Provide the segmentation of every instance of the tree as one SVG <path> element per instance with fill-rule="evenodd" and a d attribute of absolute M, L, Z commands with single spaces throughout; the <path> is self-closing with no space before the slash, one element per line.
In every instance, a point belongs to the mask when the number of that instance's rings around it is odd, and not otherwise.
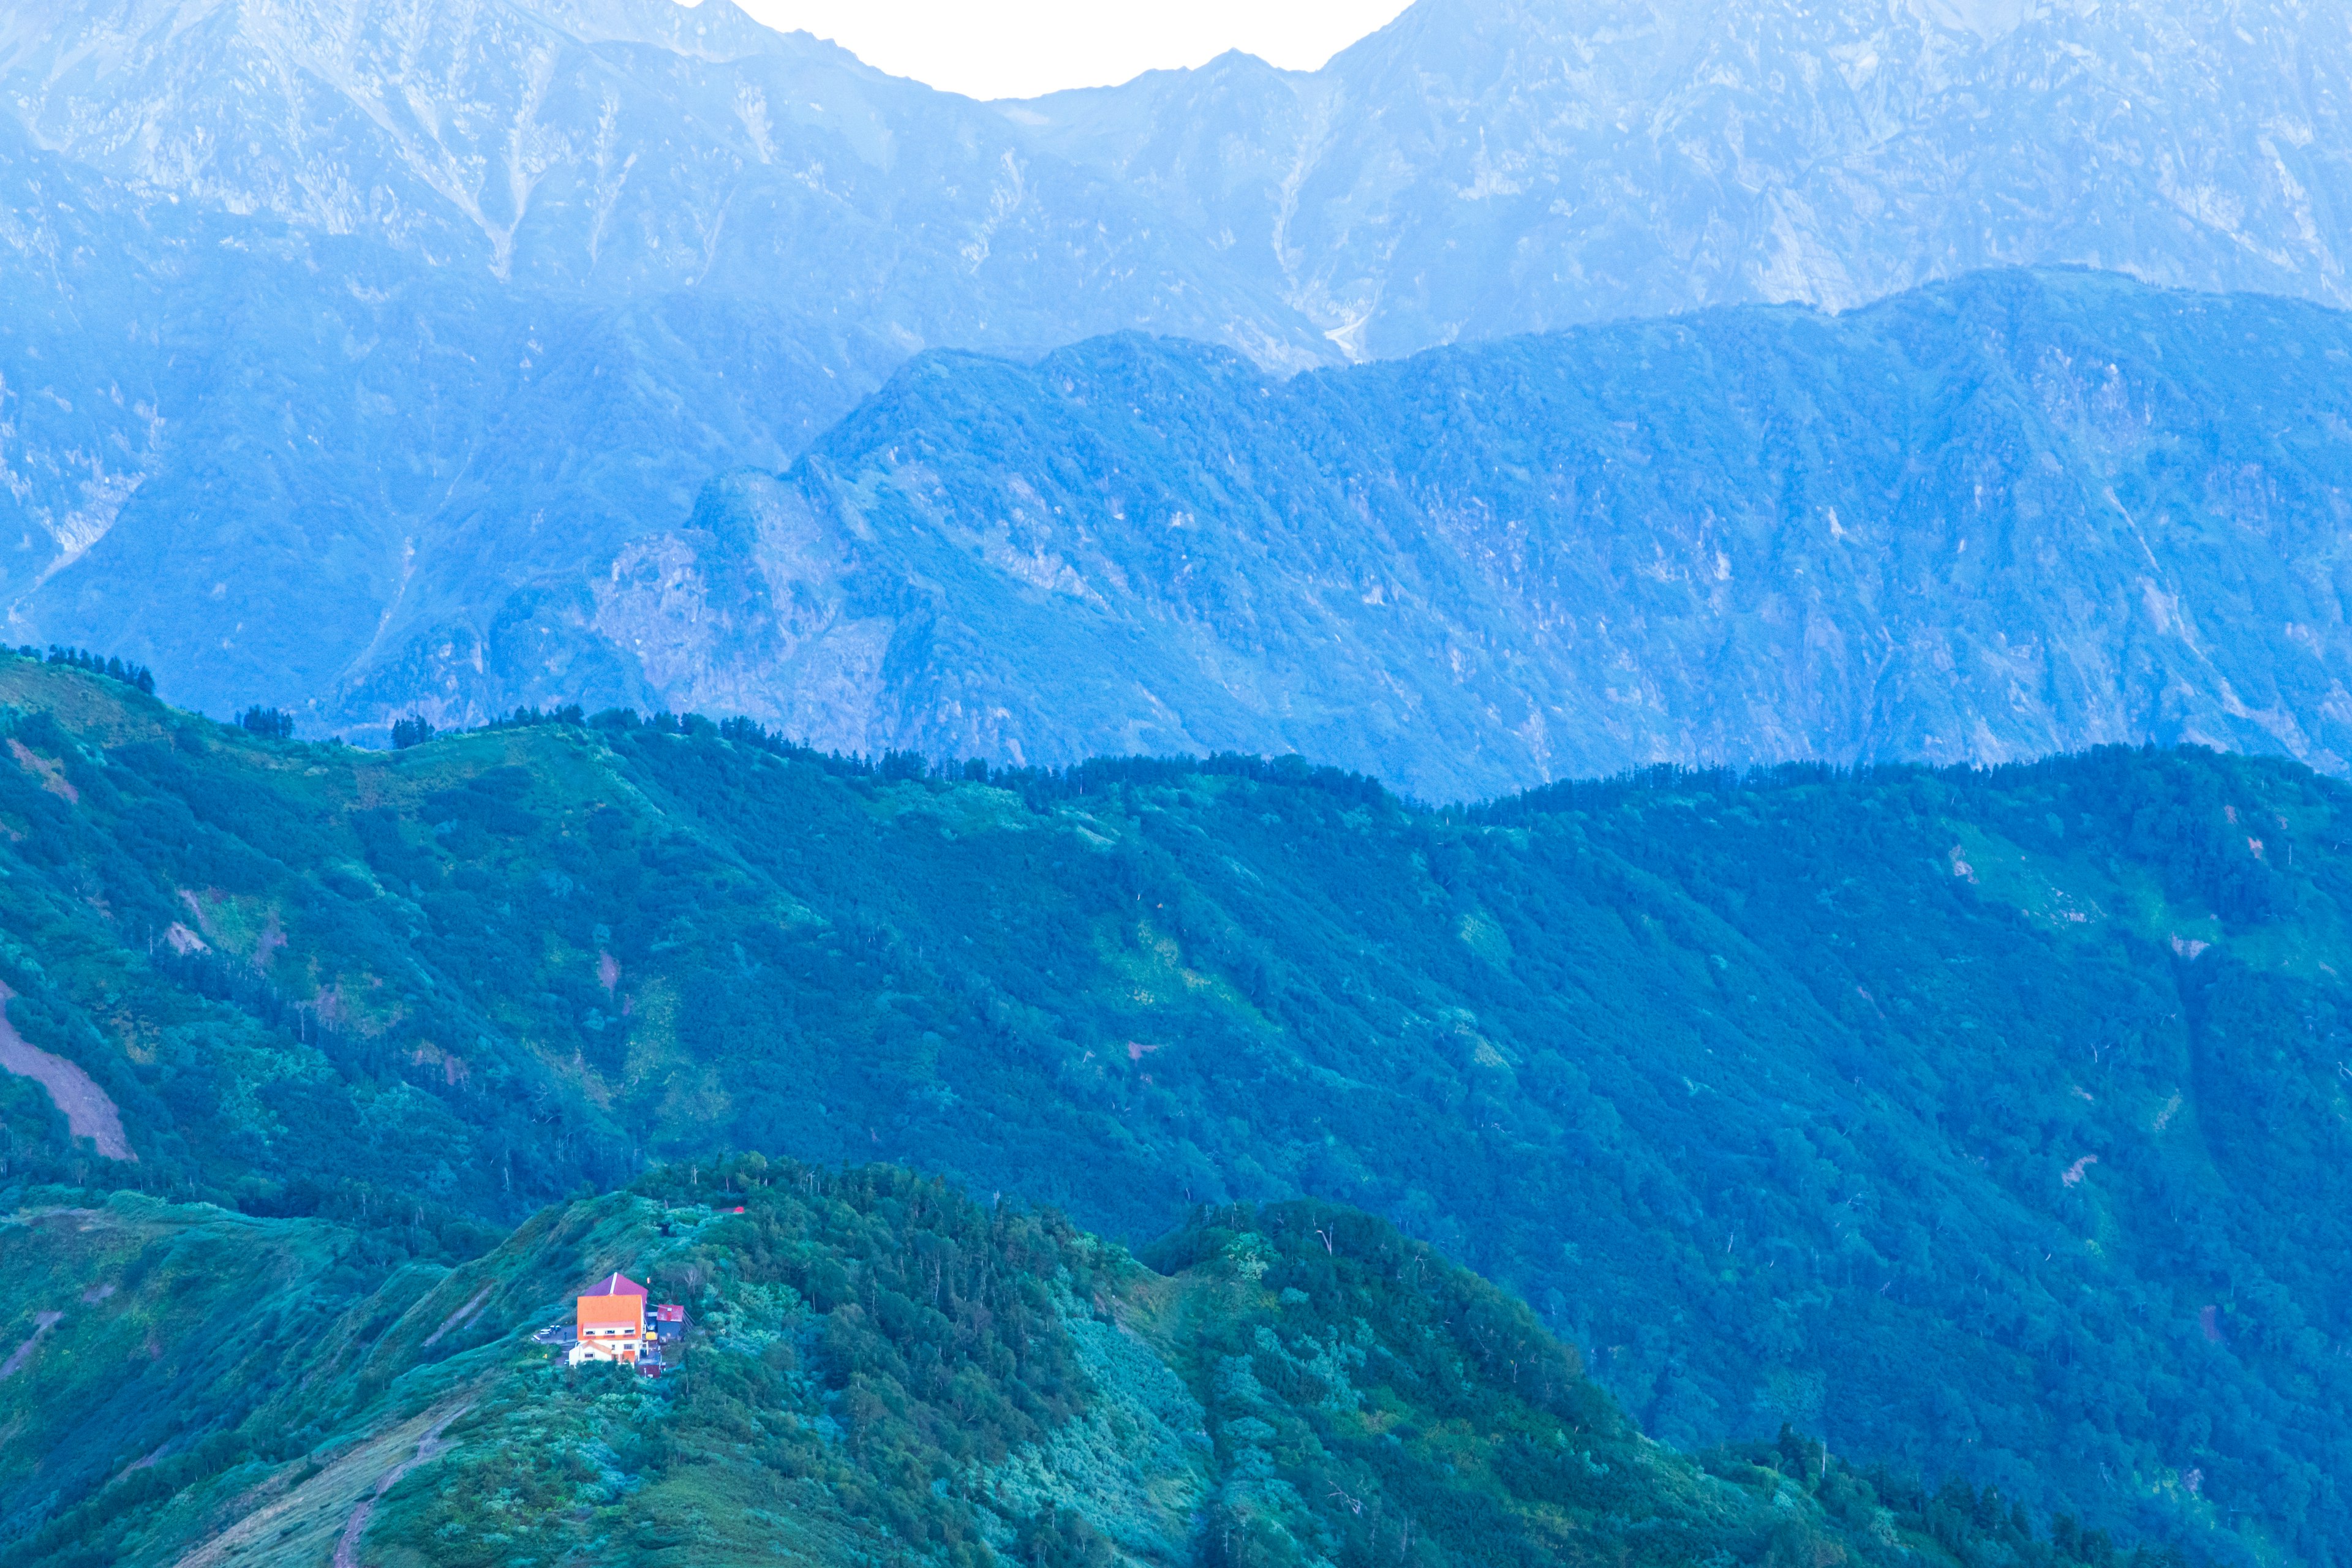
<path fill-rule="evenodd" d="M 256 705 L 240 711 L 236 716 L 236 724 L 247 731 L 268 739 L 284 740 L 290 739 L 294 731 L 294 721 L 292 715 L 279 709 Z"/>
<path fill-rule="evenodd" d="M 391 737 L 394 748 L 404 751 L 431 739 L 436 731 L 432 723 L 422 716 L 413 714 L 395 721 L 392 727 Z"/>

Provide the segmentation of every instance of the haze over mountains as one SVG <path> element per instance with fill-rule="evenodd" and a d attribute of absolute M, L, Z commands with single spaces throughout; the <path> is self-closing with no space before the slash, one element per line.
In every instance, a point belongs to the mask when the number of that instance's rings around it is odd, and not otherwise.
<path fill-rule="evenodd" d="M 0 1565 L 849 1562 L 927 1568 L 1436 1568 L 1499 1563 L 2104 1568 L 2256 1566 L 2352 1562 L 2352 613 L 2351 13 L 2279 1 L 1428 1 L 1311 75 L 1234 58 L 1108 89 L 984 105 L 892 79 L 706 0 L 26 0 L 0 23 L 0 584 L 8 642 L 72 644 L 0 667 Z M 557 1370 L 526 1339 L 581 1279 L 635 1264 L 696 1320 L 661 1381 Z"/>
<path fill-rule="evenodd" d="M 1244 58 L 1026 104 L 982 105 L 877 75 L 825 44 L 763 30 L 719 0 L 688 12 L 655 0 L 380 6 L 45 0 L 0 20 L 0 154 L 15 288 L 0 304 L 0 453 L 16 538 L 2 580 L 16 639 L 90 642 L 154 664 L 170 692 L 218 711 L 254 700 L 297 707 L 307 729 L 371 733 L 415 705 L 447 721 L 527 701 L 715 702 L 709 670 L 645 664 L 604 604 L 725 469 L 780 469 L 920 349 L 1030 353 L 1128 328 L 1226 345 L 1273 374 L 1443 343 L 1710 304 L 1796 300 L 1840 308 L 1989 264 L 2084 262 L 2167 284 L 2344 300 L 2346 24 L 2336 12 L 2285 5 L 1559 7 L 1427 0 L 1316 74 L 1282 73 Z M 1479 753 L 1449 776 L 1406 750 L 1363 759 L 1417 789 L 1484 788 L 1702 745 L 1703 708 L 1751 700 L 1700 682 L 1654 721 L 1509 742 L 1574 667 L 1458 685 L 1429 637 L 1347 648 Z M 1279 712 L 1331 700 L 1268 666 L 1257 643 L 1213 640 L 1135 674 L 1175 711 L 1151 732 L 1272 750 L 1318 734 Z M 1040 760 L 1106 743 L 1031 690 L 998 689 L 988 723 L 910 708 L 866 727 L 874 740 L 989 733 Z M 2155 721 L 2139 688 L 2119 681 L 2057 717 L 1986 722 L 1994 746 L 2217 730 Z M 2333 766 L 2316 709 L 2205 683 L 2188 705 Z M 809 700 L 752 661 L 734 706 L 786 715 Z M 1877 754 L 1853 727 L 1782 725 L 1824 754 Z M 1707 525 L 1676 499 L 1696 472 L 1645 523 L 1664 548 Z M 1931 722 L 1896 700 L 1874 734 L 1906 746 Z M 2309 583 L 2312 557 L 2286 552 L 2247 570 Z M 2326 596 L 2281 625 L 2338 626 Z M 1459 625 L 1490 613 L 1475 599 L 1443 608 Z M 2105 482 L 2096 465 L 2067 470 L 2077 492 Z"/>
<path fill-rule="evenodd" d="M 2352 449 L 2352 317 L 2273 298 L 2174 295 L 2092 274 L 2005 272 L 1934 287 L 1841 317 L 1759 307 L 1508 340 L 1277 382 L 1223 351 L 1138 337 L 1087 342 L 1026 367 L 959 355 L 919 359 L 777 481 L 748 475 L 714 488 L 688 527 L 628 547 L 593 590 L 598 630 L 636 650 L 657 688 L 687 709 L 753 714 L 828 747 L 1047 759 L 1100 753 L 1287 750 L 1381 775 L 1430 799 L 1466 799 L 1657 760 L 2011 760 L 2142 738 L 2289 753 L 2337 772 L 2352 758 L 2343 542 Z"/>
<path fill-rule="evenodd" d="M 1842 310 L 1934 279 L 1992 266 L 2076 261 L 2194 289 L 2256 289 L 2346 301 L 2346 75 L 2352 38 L 2340 12 L 2312 5 L 2079 0 L 1426 0 L 1312 76 L 1277 72 L 1243 56 L 1099 91 L 1057 94 L 1031 106 L 1041 142 L 1083 164 L 1117 173 L 1230 252 L 1356 354 L 1393 355 L 1444 342 L 1735 301 L 1802 301 Z"/>

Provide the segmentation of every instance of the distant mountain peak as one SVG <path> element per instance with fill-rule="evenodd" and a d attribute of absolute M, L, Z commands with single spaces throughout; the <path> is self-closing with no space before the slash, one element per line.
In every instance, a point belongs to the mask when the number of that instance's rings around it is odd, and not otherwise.
<path fill-rule="evenodd" d="M 757 21 L 730 0 L 701 0 L 690 6 L 675 0 L 507 0 L 509 5 L 585 43 L 644 44 L 709 62 L 723 62 L 779 50 L 784 36 Z"/>
<path fill-rule="evenodd" d="M 1797 300 L 1839 308 L 1984 266 L 2082 262 L 2188 287 L 2262 290 L 2352 301 L 2352 173 L 2318 150 L 2352 142 L 2346 39 L 2317 13 L 2280 3 L 2128 0 L 2096 6 L 2008 0 L 1906 0 L 1906 4 L 1530 4 L 1518 0 L 1423 0 L 1285 92 L 1238 95 L 1211 68 L 1058 100 L 1047 145 L 1121 175 L 1229 248 L 1325 331 L 1356 335 L 1372 357 L 1469 338 L 1719 303 Z"/>

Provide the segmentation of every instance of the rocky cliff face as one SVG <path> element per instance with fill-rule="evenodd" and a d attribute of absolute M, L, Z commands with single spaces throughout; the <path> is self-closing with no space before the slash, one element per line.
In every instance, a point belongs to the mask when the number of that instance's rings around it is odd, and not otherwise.
<path fill-rule="evenodd" d="M 176 691 L 217 709 L 257 699 L 342 718 L 359 690 L 395 705 L 446 698 L 445 664 L 583 687 L 617 679 L 573 633 L 587 616 L 581 566 L 683 515 L 713 471 L 747 461 L 780 467 L 912 353 L 936 342 L 1021 349 L 1133 326 L 1234 344 L 1271 365 L 1309 365 L 1330 351 L 1308 327 L 1108 178 L 1034 150 L 994 110 L 870 71 L 829 45 L 769 32 L 721 2 L 689 11 L 660 0 L 370 7 L 328 4 L 59 4 L 16 8 L 0 24 L 0 174 L 9 184 L 4 244 L 22 284 L 0 308 L 0 455 L 18 547 L 4 565 L 14 634 L 143 648 Z"/>
<path fill-rule="evenodd" d="M 1442 800 L 1665 759 L 2011 759 L 2096 742 L 2196 740 L 2344 766 L 2352 754 L 2343 561 L 2352 322 L 2311 306 L 2166 293 L 2086 273 L 2005 273 L 1923 291 L 1843 317 L 1755 308 L 1489 344 L 1279 383 L 1216 351 L 1130 338 L 1085 344 L 1028 366 L 967 357 L 924 357 L 782 477 L 738 476 L 708 492 L 693 527 L 629 549 L 598 581 L 598 625 L 677 705 L 750 712 L 827 746 L 1062 761 L 1094 752 L 1297 749 Z"/>
<path fill-rule="evenodd" d="M 2202 289 L 2252 289 L 2346 301 L 2347 94 L 2352 37 L 2340 11 L 2293 4 L 1951 0 L 1708 3 L 1705 0 L 1425 0 L 1314 74 L 1284 74 L 1237 54 L 1194 72 L 1159 73 L 1117 89 L 1057 95 L 1014 110 L 1043 144 L 1121 177 L 1229 250 L 1352 355 L 1388 355 L 1447 342 L 1726 302 L 1800 300 L 1842 310 L 1935 279 L 1992 266 L 2071 261 Z"/>
<path fill-rule="evenodd" d="M 1019 130 L 982 106 L 870 70 L 832 45 L 769 31 L 724 1 L 690 9 L 662 0 L 427 0 L 381 8 L 339 0 L 43 0 L 0 30 L 0 84 L 30 138 L 137 194 L 277 220 L 305 235 L 368 237 L 414 262 L 608 301 L 692 289 L 776 299 L 882 333 L 907 350 L 939 342 L 1050 342 L 1128 325 L 1220 339 L 1241 312 L 1210 249 L 1105 179 L 1030 149 Z M 1265 342 L 1268 359 L 1303 362 L 1307 351 Z"/>

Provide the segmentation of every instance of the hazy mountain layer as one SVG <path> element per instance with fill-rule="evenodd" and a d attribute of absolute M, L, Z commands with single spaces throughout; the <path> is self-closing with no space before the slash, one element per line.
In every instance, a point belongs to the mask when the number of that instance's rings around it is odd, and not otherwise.
<path fill-rule="evenodd" d="M 1134 338 L 1084 344 L 1029 366 L 951 355 L 919 360 L 780 479 L 736 478 L 712 490 L 688 529 L 628 546 L 598 578 L 595 625 L 676 708 L 752 714 L 824 746 L 1061 762 L 1095 752 L 1295 749 L 1442 800 L 1662 760 L 2018 759 L 2093 742 L 2188 740 L 2294 754 L 2333 771 L 2352 756 L 2344 531 L 2352 450 L 2352 317 L 2271 299 L 2173 294 L 2090 273 L 2005 273 L 1944 285 L 1843 317 L 1759 308 L 1520 339 L 1276 382 L 1218 351 Z M 475 712 L 526 694 L 484 679 Z"/>
<path fill-rule="evenodd" d="M 1364 780 L 1285 764 L 1103 763 L 1080 773 L 925 779 L 902 758 L 879 773 L 690 725 L 542 724 L 444 739 L 396 754 L 252 740 L 92 677 L 0 661 L 0 982 L 9 988 L 0 1180 L 123 1185 L 350 1223 L 428 1256 L 589 1182 L 747 1147 L 808 1159 L 899 1159 L 1142 1242 L 1203 1201 L 1314 1194 L 1384 1214 L 1531 1304 L 1655 1436 L 1685 1446 L 1795 1426 L 1863 1454 L 2217 1552 L 2344 1555 L 2347 1369 L 2352 1118 L 2339 1066 L 2352 1047 L 2352 794 L 2290 763 L 2124 750 L 1992 773 L 1804 770 L 1559 787 L 1464 816 L 1410 811 Z"/>
<path fill-rule="evenodd" d="M 906 352 L 929 342 L 1045 343 L 1130 324 L 1205 338 L 1253 336 L 1230 319 L 1251 288 L 1222 277 L 1213 248 L 1129 198 L 1118 183 L 1030 149 L 1017 130 L 988 108 L 865 68 L 837 47 L 763 27 L 724 1 L 689 8 L 664 0 L 31 0 L 0 24 L 0 78 L 16 120 L 37 144 L 120 184 L 119 203 L 188 202 L 216 213 L 268 217 L 302 235 L 363 237 L 415 268 L 610 303 L 695 289 L 781 303 L 831 327 L 887 335 Z M 1301 331 L 1287 349 L 1259 331 L 1256 343 L 1271 359 L 1302 362 L 1316 340 Z"/>
<path fill-rule="evenodd" d="M 779 467 L 912 352 L 934 342 L 1022 349 L 1134 326 L 1241 344 L 1270 363 L 1307 364 L 1328 345 L 1108 180 L 1034 151 L 993 110 L 868 70 L 833 47 L 768 32 L 721 2 L 693 11 L 659 0 L 579 5 L 44 2 L 0 17 L 0 251 L 16 283 L 0 307 L 0 512 L 14 541 L 0 574 L 16 636 L 140 647 L 182 696 L 221 711 L 250 700 L 362 710 L 434 692 L 488 639 L 511 678 L 614 688 L 629 679 L 579 647 L 571 601 L 584 565 L 685 510 L 713 471 L 747 461 Z"/>
<path fill-rule="evenodd" d="M 1026 353 L 1129 328 L 1223 343 L 1270 370 L 1720 302 L 1798 300 L 1842 307 L 1988 264 L 2080 261 L 2176 284 L 2344 299 L 2346 21 L 2339 7 L 2237 4 L 1611 5 L 1428 0 L 1312 76 L 1241 59 L 1030 104 L 983 105 L 877 74 L 829 46 L 762 29 L 721 0 L 688 9 L 659 0 L 34 0 L 0 15 L 0 248 L 13 282 L 0 319 L 0 592 L 17 639 L 97 643 L 155 665 L 170 690 L 220 713 L 250 700 L 300 706 L 314 724 L 376 731 L 406 704 L 457 715 L 522 699 L 662 701 L 671 688 L 610 645 L 592 581 L 618 555 L 679 526 L 698 487 L 728 466 L 781 467 L 912 352 L 940 346 Z M 1222 722 L 1153 676 L 1120 716 L 1158 732 L 1171 725 L 1144 697 L 1186 700 L 1174 728 Z M 1276 673 L 1245 672 L 1252 704 L 1315 709 L 1329 695 Z M 1515 756 L 1467 777 L 1517 781 L 1547 743 L 1455 736 Z M 1542 682 L 1487 697 L 1496 713 L 1545 711 Z M 761 689 L 776 712 L 799 699 L 789 679 Z M 1570 742 L 1562 765 L 1614 764 Z"/>
<path fill-rule="evenodd" d="M 1997 265 L 2078 262 L 2197 289 L 2258 289 L 2352 303 L 2352 24 L 2340 7 L 2280 0 L 1423 0 L 1314 74 L 1280 73 L 1246 56 L 1007 109 L 1045 146 L 1108 173 L 1206 236 L 1357 356 L 1394 354 L 1444 342 L 1726 302 L 1799 300 L 1843 309 L 1936 279 Z"/>

